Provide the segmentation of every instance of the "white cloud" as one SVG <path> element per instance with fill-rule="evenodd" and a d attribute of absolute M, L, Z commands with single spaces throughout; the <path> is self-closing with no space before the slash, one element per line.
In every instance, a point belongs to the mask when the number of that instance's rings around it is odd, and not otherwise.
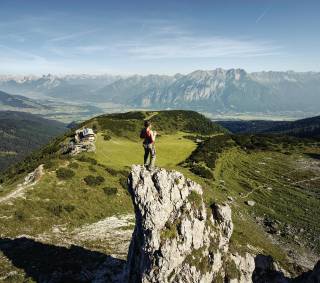
<path fill-rule="evenodd" d="M 168 59 L 174 63 L 174 59 L 186 59 L 185 62 L 191 62 L 187 59 L 215 58 L 228 59 L 233 58 L 262 57 L 282 54 L 283 48 L 271 42 L 249 38 L 237 38 L 215 35 L 209 32 L 197 32 L 184 26 L 180 26 L 170 21 L 152 20 L 139 21 L 133 29 L 124 30 L 110 29 L 100 26 L 93 28 L 88 27 L 83 30 L 78 29 L 73 32 L 52 29 L 45 26 L 32 26 L 27 30 L 33 37 L 27 38 L 27 43 L 23 45 L 18 43 L 26 38 L 18 37 L 19 33 L 10 34 L 18 44 L 5 46 L 0 44 L 0 59 L 2 63 L 1 69 L 31 70 L 48 70 L 54 72 L 58 70 L 81 69 L 87 70 L 88 64 L 94 69 L 115 68 L 122 64 L 122 69 L 127 67 L 126 60 L 137 61 L 150 65 L 154 59 Z"/>
<path fill-rule="evenodd" d="M 255 22 L 257 23 L 261 21 L 270 10 L 272 8 L 268 8 L 264 10 L 257 18 Z"/>
<path fill-rule="evenodd" d="M 117 45 L 117 48 L 130 56 L 142 59 L 180 58 L 206 58 L 229 57 L 251 57 L 271 55 L 279 54 L 281 47 L 273 45 L 272 43 L 268 42 L 252 40 L 234 39 L 223 37 L 213 37 L 181 36 L 168 40 L 162 38 L 160 41 L 154 40 L 150 42 L 145 41 L 141 42 L 133 41 Z"/>
<path fill-rule="evenodd" d="M 70 33 L 48 39 L 48 42 L 54 42 L 67 41 L 74 40 L 76 38 L 81 38 L 87 35 L 95 33 L 99 31 L 101 29 L 92 29 L 90 30 L 82 31 L 78 32 Z"/>

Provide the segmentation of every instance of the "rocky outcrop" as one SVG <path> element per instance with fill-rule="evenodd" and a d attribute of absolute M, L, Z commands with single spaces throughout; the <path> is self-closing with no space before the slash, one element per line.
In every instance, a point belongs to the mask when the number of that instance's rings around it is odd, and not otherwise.
<path fill-rule="evenodd" d="M 16 189 L 12 191 L 8 194 L 2 197 L 0 197 L 0 204 L 3 203 L 11 203 L 12 200 L 24 196 L 26 190 L 33 187 L 41 178 L 44 174 L 44 164 L 40 164 L 34 171 L 30 173 L 25 177 L 24 182 L 17 185 Z"/>
<path fill-rule="evenodd" d="M 231 218 L 231 211 L 229 206 L 215 204 L 208 208 L 204 204 L 202 196 L 202 188 L 194 182 L 184 177 L 181 173 L 173 171 L 169 172 L 163 169 L 157 169 L 153 172 L 149 172 L 141 166 L 133 166 L 129 179 L 129 189 L 134 203 L 136 218 L 136 225 L 129 250 L 126 274 L 127 282 L 211 282 L 222 276 L 220 273 L 223 266 L 229 242 L 233 229 Z"/>
<path fill-rule="evenodd" d="M 320 262 L 313 270 L 302 275 L 295 279 L 287 278 L 272 257 L 263 255 L 252 255 L 248 253 L 241 255 L 229 252 L 229 241 L 233 231 L 233 226 L 230 207 L 226 204 L 213 204 L 206 206 L 203 200 L 203 192 L 201 186 L 185 177 L 179 172 L 162 169 L 156 169 L 150 172 L 142 166 L 133 166 L 128 180 L 129 188 L 135 209 L 136 223 L 129 250 L 127 263 L 120 282 L 143 283 L 190 282 L 195 283 L 218 282 L 245 283 L 249 282 L 266 283 L 276 282 L 280 283 L 299 282 L 320 282 Z"/>
<path fill-rule="evenodd" d="M 32 172 L 28 174 L 25 178 L 23 185 L 26 186 L 35 183 L 40 180 L 44 173 L 44 166 L 45 165 L 41 164 Z"/>

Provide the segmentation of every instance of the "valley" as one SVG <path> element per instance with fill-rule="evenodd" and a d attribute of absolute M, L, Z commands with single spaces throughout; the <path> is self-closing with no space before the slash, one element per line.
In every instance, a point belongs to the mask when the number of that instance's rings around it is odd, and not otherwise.
<path fill-rule="evenodd" d="M 86 120 L 96 115 L 108 112 L 121 112 L 136 109 L 144 110 L 171 109 L 181 109 L 192 110 L 203 113 L 214 119 L 229 119 L 233 118 L 249 120 L 257 119 L 290 120 L 319 115 L 320 102 L 318 94 L 320 89 L 320 76 L 318 72 L 300 72 L 286 71 L 282 72 L 268 71 L 250 73 L 243 69 L 224 69 L 218 68 L 211 70 L 197 70 L 187 74 L 163 75 L 129 75 L 125 76 L 109 75 L 51 75 L 18 77 L 12 76 L 0 77 L 0 89 L 10 94 L 17 94 L 42 101 L 56 109 L 45 114 L 52 118 L 70 122 L 74 120 Z M 68 104 L 72 111 L 66 111 Z"/>
<path fill-rule="evenodd" d="M 126 253 L 134 226 L 133 204 L 127 189 L 127 178 L 132 164 L 142 164 L 143 152 L 139 135 L 143 118 L 150 118 L 159 134 L 157 141 L 157 166 L 178 171 L 203 186 L 205 204 L 209 207 L 214 202 L 225 202 L 231 205 L 234 231 L 229 249 L 242 253 L 247 252 L 271 255 L 288 274 L 294 275 L 313 266 L 320 254 L 319 226 L 317 216 L 320 212 L 319 148 L 319 141 L 312 139 L 231 135 L 228 131 L 199 114 L 191 111 L 160 111 L 156 112 L 132 112 L 99 116 L 82 123 L 79 127 L 87 126 L 94 128 L 97 133 L 96 152 L 79 154 L 73 157 L 62 154 L 62 149 L 72 135 L 73 129 L 66 133 L 1 175 L 0 200 L 0 237 L 0 277 L 3 282 L 32 282 L 55 274 L 66 277 L 77 274 L 83 279 L 96 277 L 103 264 L 110 261 L 110 268 L 121 268 L 126 257 Z M 40 165 L 44 164 L 43 175 L 15 197 L 7 197 L 20 188 L 25 176 Z M 247 201 L 255 201 L 253 206 L 248 206 Z M 48 267 L 43 264 L 44 257 Z"/>
<path fill-rule="evenodd" d="M 0 146 L 0 171 L 4 171 L 10 166 L 22 160 L 33 151 L 39 149 L 53 138 L 63 133 L 66 129 L 66 125 L 60 122 L 42 118 L 41 116 L 35 115 L 29 113 L 12 111 L 0 111 L 0 137 L 1 141 Z"/>

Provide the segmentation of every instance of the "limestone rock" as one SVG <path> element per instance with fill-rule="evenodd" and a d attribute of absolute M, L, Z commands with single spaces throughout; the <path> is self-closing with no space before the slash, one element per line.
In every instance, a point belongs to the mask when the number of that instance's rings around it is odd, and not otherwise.
<path fill-rule="evenodd" d="M 229 202 L 233 202 L 234 201 L 233 197 L 229 196 L 228 195 L 227 199 Z"/>
<path fill-rule="evenodd" d="M 252 207 L 253 206 L 256 204 L 255 201 L 249 200 L 245 202 L 247 205 Z"/>
<path fill-rule="evenodd" d="M 43 176 L 44 172 L 44 165 L 42 164 L 38 166 L 34 171 L 30 173 L 25 177 L 23 185 L 26 186 L 36 182 Z"/>
<path fill-rule="evenodd" d="M 129 179 L 129 189 L 134 203 L 136 218 L 136 225 L 130 246 L 125 276 L 129 282 L 213 282 L 223 264 L 222 258 L 228 249 L 228 245 L 233 229 L 231 218 L 231 211 L 230 206 L 214 204 L 211 209 L 205 207 L 202 197 L 202 188 L 194 182 L 184 177 L 181 173 L 174 171 L 169 172 L 163 169 L 157 169 L 151 172 L 147 171 L 141 166 L 133 166 Z"/>
<path fill-rule="evenodd" d="M 238 255 L 240 254 L 232 254 L 230 255 L 230 259 L 234 262 L 238 272 L 238 278 L 231 279 L 230 281 L 236 283 L 243 283 L 252 282 L 252 275 L 255 269 L 255 262 L 254 258 L 251 254 L 247 253 L 243 256 Z"/>

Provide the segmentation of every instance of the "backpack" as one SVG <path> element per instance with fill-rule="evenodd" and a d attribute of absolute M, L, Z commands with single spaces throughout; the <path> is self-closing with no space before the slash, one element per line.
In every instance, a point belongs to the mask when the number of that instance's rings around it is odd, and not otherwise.
<path fill-rule="evenodd" d="M 140 134 L 140 138 L 143 139 L 144 139 L 144 143 L 149 144 L 153 143 L 152 137 L 150 131 L 147 131 L 147 129 L 142 129 Z"/>
<path fill-rule="evenodd" d="M 140 135 L 141 140 L 142 139 L 146 138 L 146 129 L 142 129 Z"/>

